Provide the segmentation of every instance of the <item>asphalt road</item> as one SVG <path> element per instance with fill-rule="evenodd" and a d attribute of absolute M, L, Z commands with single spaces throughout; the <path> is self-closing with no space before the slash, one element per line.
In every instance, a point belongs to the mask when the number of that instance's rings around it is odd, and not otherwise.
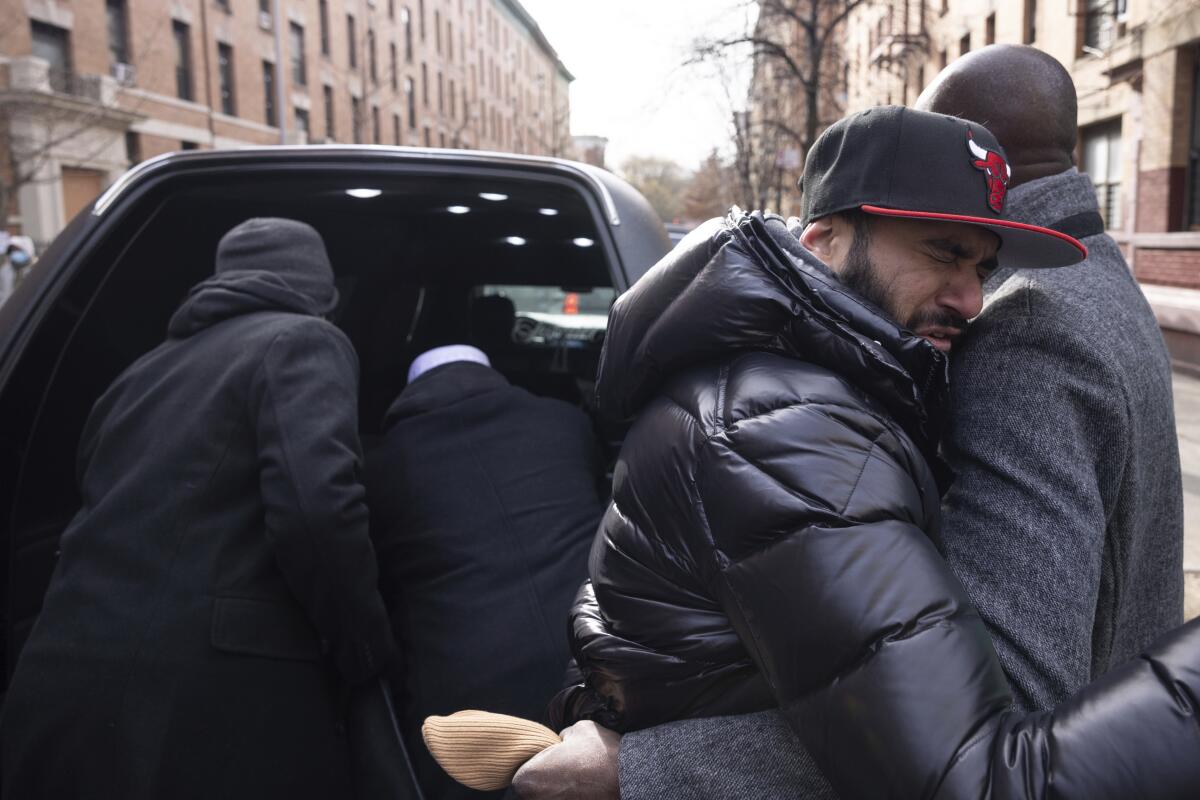
<path fill-rule="evenodd" d="M 1182 468 L 1185 511 L 1184 564 L 1186 579 L 1185 618 L 1200 617 L 1200 379 L 1175 372 L 1174 381 L 1174 398 Z"/>

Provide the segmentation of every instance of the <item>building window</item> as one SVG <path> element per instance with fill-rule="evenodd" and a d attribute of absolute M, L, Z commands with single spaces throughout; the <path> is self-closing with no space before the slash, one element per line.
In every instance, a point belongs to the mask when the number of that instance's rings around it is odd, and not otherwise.
<path fill-rule="evenodd" d="M 1032 44 L 1036 41 L 1037 31 L 1036 27 L 1037 7 L 1037 0 L 1025 0 L 1024 19 L 1024 30 L 1023 43 L 1028 44 Z"/>
<path fill-rule="evenodd" d="M 444 148 L 446 147 L 446 137 L 444 132 L 439 132 L 439 147 Z"/>
<path fill-rule="evenodd" d="M 360 143 L 362 139 L 362 101 L 356 97 L 351 97 L 352 124 L 352 138 L 354 143 Z"/>
<path fill-rule="evenodd" d="M 1195 59 L 1191 100 L 1192 106 L 1191 135 L 1188 168 L 1187 200 L 1188 204 L 1186 227 L 1193 230 L 1200 229 L 1200 54 Z"/>
<path fill-rule="evenodd" d="M 390 20 L 395 20 L 395 0 L 388 0 L 388 16 Z"/>
<path fill-rule="evenodd" d="M 275 66 L 271 62 L 263 61 L 262 66 L 265 111 L 264 116 L 266 125 L 279 126 L 276 114 L 276 103 Z"/>
<path fill-rule="evenodd" d="M 421 67 L 422 93 L 422 103 L 424 107 L 429 108 L 429 86 L 427 65 L 423 63 Z"/>
<path fill-rule="evenodd" d="M 398 145 L 401 144 L 401 123 L 399 114 L 393 114 L 392 124 L 393 122 L 393 134 L 394 144 Z"/>
<path fill-rule="evenodd" d="M 336 139 L 334 122 L 335 116 L 333 88 L 326 84 L 323 88 L 325 137 L 330 140 Z"/>
<path fill-rule="evenodd" d="M 1086 127 L 1081 130 L 1083 169 L 1091 178 L 1096 188 L 1098 203 L 1107 229 L 1114 230 L 1121 227 L 1120 181 L 1121 167 L 1121 119 L 1114 120 Z"/>
<path fill-rule="evenodd" d="M 427 126 L 423 130 L 423 135 L 424 143 L 425 147 L 432 147 L 431 129 Z"/>
<path fill-rule="evenodd" d="M 372 109 L 372 133 L 373 143 L 380 145 L 381 141 L 380 112 L 378 106 L 374 106 Z"/>
<path fill-rule="evenodd" d="M 292 80 L 296 86 L 305 86 L 307 82 L 307 75 L 304 42 L 304 29 L 299 25 L 293 22 L 289 26 L 289 33 Z"/>
<path fill-rule="evenodd" d="M 406 102 L 409 128 L 415 130 L 417 126 L 415 94 L 414 84 L 412 78 L 406 77 L 404 83 L 404 91 Z"/>
<path fill-rule="evenodd" d="M 347 15 L 348 53 L 349 65 L 351 69 L 357 68 L 357 47 L 355 21 L 353 15 Z"/>
<path fill-rule="evenodd" d="M 445 109 L 444 96 L 444 80 L 443 75 L 439 70 L 437 77 L 437 87 L 438 109 L 439 114 L 443 114 Z"/>
<path fill-rule="evenodd" d="M 198 145 L 195 141 L 181 140 L 180 146 L 182 150 L 186 151 L 195 150 L 199 149 Z"/>
<path fill-rule="evenodd" d="M 422 41 L 426 41 L 425 10 L 425 0 L 419 0 L 418 11 L 419 33 Z"/>
<path fill-rule="evenodd" d="M 435 46 L 437 54 L 441 55 L 442 51 L 442 33 L 440 12 L 435 9 L 434 16 L 435 40 Z"/>
<path fill-rule="evenodd" d="M 131 166 L 142 161 L 140 135 L 132 131 L 127 131 L 124 136 L 127 161 Z"/>
<path fill-rule="evenodd" d="M 990 45 L 995 43 L 996 23 L 996 17 L 994 12 L 986 17 L 985 32 L 985 45 Z"/>
<path fill-rule="evenodd" d="M 305 142 L 308 142 L 311 136 L 310 131 L 309 112 L 305 109 L 297 108 L 294 113 L 295 125 L 296 130 L 303 133 Z"/>
<path fill-rule="evenodd" d="M 1108 47 L 1111 43 L 1115 21 L 1114 17 L 1115 5 L 1114 0 L 1083 0 L 1084 8 L 1084 47 L 1102 50 Z"/>
<path fill-rule="evenodd" d="M 450 80 L 449 85 L 450 107 L 450 113 L 451 119 L 457 119 L 457 104 L 456 85 L 454 80 Z"/>
<path fill-rule="evenodd" d="M 406 7 L 401 10 L 401 21 L 404 27 L 405 53 L 405 61 L 409 64 L 413 63 L 413 34 L 411 16 L 408 8 Z"/>
<path fill-rule="evenodd" d="M 397 48 L 395 43 L 390 43 L 390 82 L 393 91 L 397 91 L 399 87 L 398 66 L 398 61 Z"/>
<path fill-rule="evenodd" d="M 177 95 L 181 100 L 193 100 L 193 85 L 191 67 L 190 44 L 190 30 L 187 24 L 176 21 L 173 24 L 173 36 L 175 47 L 175 71 Z"/>
<path fill-rule="evenodd" d="M 369 28 L 367 32 L 368 63 L 370 79 L 374 84 L 378 85 L 377 53 L 375 32 L 373 28 Z"/>
<path fill-rule="evenodd" d="M 49 63 L 49 78 L 52 90 L 59 92 L 67 92 L 71 82 L 71 68 L 69 34 L 67 30 L 32 20 L 31 24 L 32 42 L 32 55 Z"/>
<path fill-rule="evenodd" d="M 225 12 L 231 14 L 232 12 L 230 0 L 214 0 L 217 7 L 221 9 Z"/>
<path fill-rule="evenodd" d="M 959 51 L 958 55 L 960 56 L 964 55 L 970 51 L 970 33 L 968 33 L 963 35 L 959 43 Z"/>
<path fill-rule="evenodd" d="M 319 26 L 321 53 L 325 56 L 330 56 L 329 23 L 328 0 L 319 0 Z"/>
<path fill-rule="evenodd" d="M 234 84 L 233 46 L 219 42 L 218 47 L 218 63 L 220 99 L 222 112 L 231 116 L 236 115 L 236 102 Z"/>
<path fill-rule="evenodd" d="M 131 63 L 128 46 L 128 37 L 126 9 L 124 0 L 106 0 L 106 14 L 108 41 L 111 65 Z"/>
<path fill-rule="evenodd" d="M 453 26 L 451 21 L 447 20 L 446 24 L 447 38 L 447 55 L 448 61 L 453 62 L 454 58 Z"/>

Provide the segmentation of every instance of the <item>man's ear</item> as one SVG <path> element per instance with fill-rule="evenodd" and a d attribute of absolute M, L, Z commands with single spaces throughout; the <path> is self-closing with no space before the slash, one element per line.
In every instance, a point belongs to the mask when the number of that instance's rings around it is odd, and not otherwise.
<path fill-rule="evenodd" d="M 835 250 L 835 240 L 836 234 L 833 216 L 826 216 L 809 223 L 802 232 L 799 238 L 800 243 L 824 263 L 831 264 Z"/>

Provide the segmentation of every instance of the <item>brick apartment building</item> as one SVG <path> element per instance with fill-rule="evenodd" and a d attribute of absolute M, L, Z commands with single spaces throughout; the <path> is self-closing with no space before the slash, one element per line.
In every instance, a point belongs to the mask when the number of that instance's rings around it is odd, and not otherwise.
<path fill-rule="evenodd" d="M 1093 178 L 1109 231 L 1122 247 L 1140 282 L 1200 290 L 1200 0 L 869 0 L 853 10 L 839 31 L 840 53 L 831 53 L 824 68 L 830 82 L 822 110 L 822 125 L 846 113 L 885 103 L 910 104 L 943 67 L 965 52 L 996 42 L 1029 43 L 1055 56 L 1074 77 L 1079 97 L 1080 142 L 1075 161 Z M 750 91 L 750 115 L 768 115 L 787 105 L 778 95 L 778 66 L 769 54 L 759 57 Z M 773 40 L 801 48 L 804 39 L 785 22 Z M 780 192 L 780 210 L 792 213 L 799 202 L 789 180 Z M 1200 297 L 1186 299 L 1200 321 Z M 775 158 L 786 163 L 790 145 L 781 148 Z M 786 121 L 797 128 L 803 119 Z"/>
<path fill-rule="evenodd" d="M 1055 56 L 1071 72 L 1078 90 L 1080 132 L 1076 163 L 1093 178 L 1109 232 L 1121 245 L 1138 279 L 1143 283 L 1200 288 L 1200 3 L 1195 0 L 935 0 L 890 0 L 863 5 L 852 13 L 846 28 L 848 112 L 881 103 L 911 103 L 942 67 L 965 52 L 994 42 L 1029 43 Z"/>
<path fill-rule="evenodd" d="M 563 156 L 570 146 L 568 86 L 572 78 L 535 22 L 517 0 L 0 0 L 0 205 L 9 231 L 31 235 L 40 246 L 52 239 L 71 217 L 132 163 L 174 150 L 331 142 L 468 148 Z"/>

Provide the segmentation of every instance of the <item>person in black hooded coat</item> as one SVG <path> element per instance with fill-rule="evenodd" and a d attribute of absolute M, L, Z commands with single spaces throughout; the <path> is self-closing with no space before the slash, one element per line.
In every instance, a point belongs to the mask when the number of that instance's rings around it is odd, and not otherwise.
<path fill-rule="evenodd" d="M 322 317 L 337 305 L 332 271 L 320 235 L 308 225 L 284 219 L 252 219 L 231 230 L 218 245 L 216 276 L 196 286 L 170 321 L 167 341 L 125 370 L 95 405 L 81 439 L 78 468 L 83 505 L 61 538 L 61 553 L 38 620 L 19 659 L 0 720 L 5 798 L 331 798 L 351 793 L 349 755 L 342 724 L 343 688 L 381 672 L 395 648 L 376 582 L 376 561 L 368 538 L 357 424 L 357 360 L 347 337 Z"/>

